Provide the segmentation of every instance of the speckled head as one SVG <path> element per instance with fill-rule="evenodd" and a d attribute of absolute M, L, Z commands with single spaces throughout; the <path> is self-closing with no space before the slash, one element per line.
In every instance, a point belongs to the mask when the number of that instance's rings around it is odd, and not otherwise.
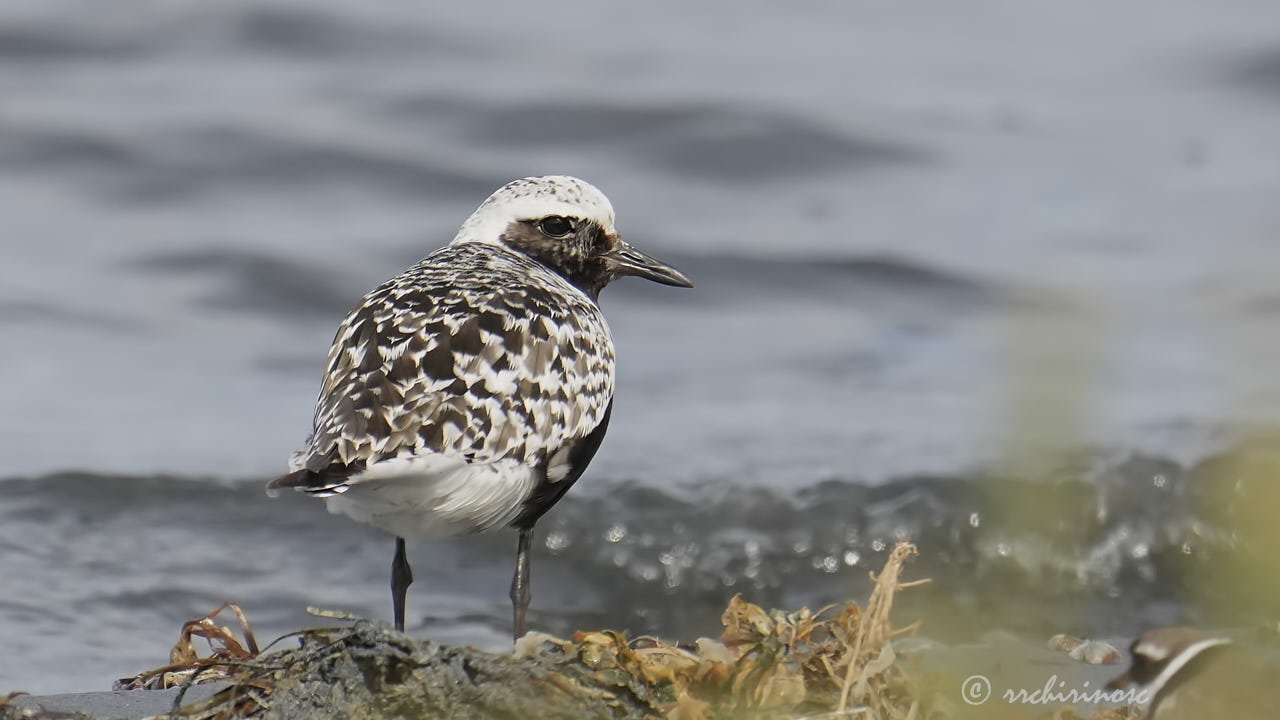
<path fill-rule="evenodd" d="M 612 205 L 602 192 L 585 181 L 570 176 L 543 176 L 519 179 L 500 188 L 481 204 L 462 226 L 452 243 L 486 243 L 499 245 L 534 259 L 563 276 L 594 299 L 608 283 L 620 276 L 633 275 L 668 285 L 692 288 L 692 283 L 679 271 L 639 251 L 624 241 L 615 228 L 615 217 Z"/>

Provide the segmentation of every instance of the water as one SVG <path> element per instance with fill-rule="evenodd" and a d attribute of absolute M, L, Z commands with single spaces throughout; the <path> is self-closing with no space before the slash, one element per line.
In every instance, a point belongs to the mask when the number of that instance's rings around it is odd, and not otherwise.
<path fill-rule="evenodd" d="M 969 627 L 988 619 L 1034 633 L 1067 611 L 1047 602 L 1038 616 L 992 615 L 971 579 L 995 557 L 1020 557 L 1022 577 L 1082 576 L 1064 597 L 1090 609 L 1072 622 L 1085 629 L 1197 617 L 1193 602 L 1169 598 L 1170 566 L 1131 556 L 1178 550 L 1189 526 L 1214 539 L 1212 523 L 1188 506 L 1176 522 L 1135 505 L 1070 543 L 1000 536 L 978 477 L 1023 458 L 1088 447 L 1088 461 L 1062 471 L 1085 485 L 1149 486 L 1157 475 L 1180 478 L 1247 427 L 1280 420 L 1280 298 L 1272 280 L 1280 259 L 1280 7 L 1261 1 L 1036 5 L 979 1 L 961 8 L 815 2 L 799 6 L 656 3 L 622 9 L 569 1 L 554 12 L 517 3 L 427 8 L 392 3 L 9 1 L 0 12 L 0 311 L 5 499 L 0 502 L 0 632 L 14 650 L 0 660 L 0 689 L 83 690 L 161 662 L 180 622 L 234 599 L 268 636 L 299 626 L 307 604 L 385 615 L 390 541 L 297 498 L 268 501 L 258 491 L 305 435 L 324 354 L 340 315 L 367 289 L 445 241 L 490 190 L 518 175 L 564 172 L 586 177 L 611 196 L 626 237 L 693 276 L 694 292 L 620 282 L 603 297 L 620 355 L 617 409 L 606 444 L 568 503 L 547 518 L 535 581 L 536 622 L 560 630 L 576 622 L 707 632 L 727 594 L 744 587 L 784 604 L 846 595 L 897 530 L 936 541 L 921 570 L 942 568 L 937 548 L 963 538 L 946 586 Z M 417 630 L 447 639 L 500 645 L 512 540 L 501 534 L 413 547 Z M 1099 500 L 1081 489 L 1062 501 L 1091 518 Z"/>

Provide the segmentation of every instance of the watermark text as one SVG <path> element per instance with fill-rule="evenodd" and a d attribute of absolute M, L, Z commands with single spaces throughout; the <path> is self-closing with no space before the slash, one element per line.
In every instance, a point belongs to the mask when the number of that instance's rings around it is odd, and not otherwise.
<path fill-rule="evenodd" d="M 1031 689 L 1023 688 L 1019 689 L 1009 688 L 1003 690 L 999 697 L 1006 703 L 1039 705 L 1050 704 L 1099 704 L 1104 703 L 1120 705 L 1145 704 L 1151 699 L 1148 690 L 1135 687 L 1120 689 L 1090 688 L 1090 681 L 1084 681 L 1080 687 L 1069 687 L 1054 674 L 1048 678 L 1043 687 Z M 976 706 L 986 703 L 991 697 L 993 692 L 990 680 L 982 675 L 974 675 L 965 679 L 961 686 L 961 697 L 967 704 Z"/>

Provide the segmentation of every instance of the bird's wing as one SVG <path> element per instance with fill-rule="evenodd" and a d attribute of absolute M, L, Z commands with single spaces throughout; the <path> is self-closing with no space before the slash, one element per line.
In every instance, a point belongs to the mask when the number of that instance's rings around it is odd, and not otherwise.
<path fill-rule="evenodd" d="M 293 486 L 316 492 L 341 492 L 350 477 L 385 459 L 437 454 L 483 463 L 512 459 L 536 464 L 549 452 L 589 434 L 602 420 L 613 394 L 613 345 L 599 308 L 584 295 L 529 282 L 523 271 L 481 282 L 472 275 L 431 263 L 432 258 L 372 291 L 346 318 L 335 337 L 316 409 L 313 434 L 291 461 L 291 473 L 273 482 L 272 487 Z"/>

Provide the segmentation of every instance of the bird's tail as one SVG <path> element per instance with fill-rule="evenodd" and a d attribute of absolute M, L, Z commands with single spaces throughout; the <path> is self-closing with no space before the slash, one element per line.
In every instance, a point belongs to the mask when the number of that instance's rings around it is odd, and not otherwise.
<path fill-rule="evenodd" d="M 280 489 L 291 488 L 300 492 L 319 497 L 326 497 L 342 493 L 348 488 L 344 476 L 337 476 L 327 473 L 319 473 L 303 468 L 277 477 L 269 481 L 266 486 L 266 491 L 269 496 L 276 497 L 280 494 Z"/>

